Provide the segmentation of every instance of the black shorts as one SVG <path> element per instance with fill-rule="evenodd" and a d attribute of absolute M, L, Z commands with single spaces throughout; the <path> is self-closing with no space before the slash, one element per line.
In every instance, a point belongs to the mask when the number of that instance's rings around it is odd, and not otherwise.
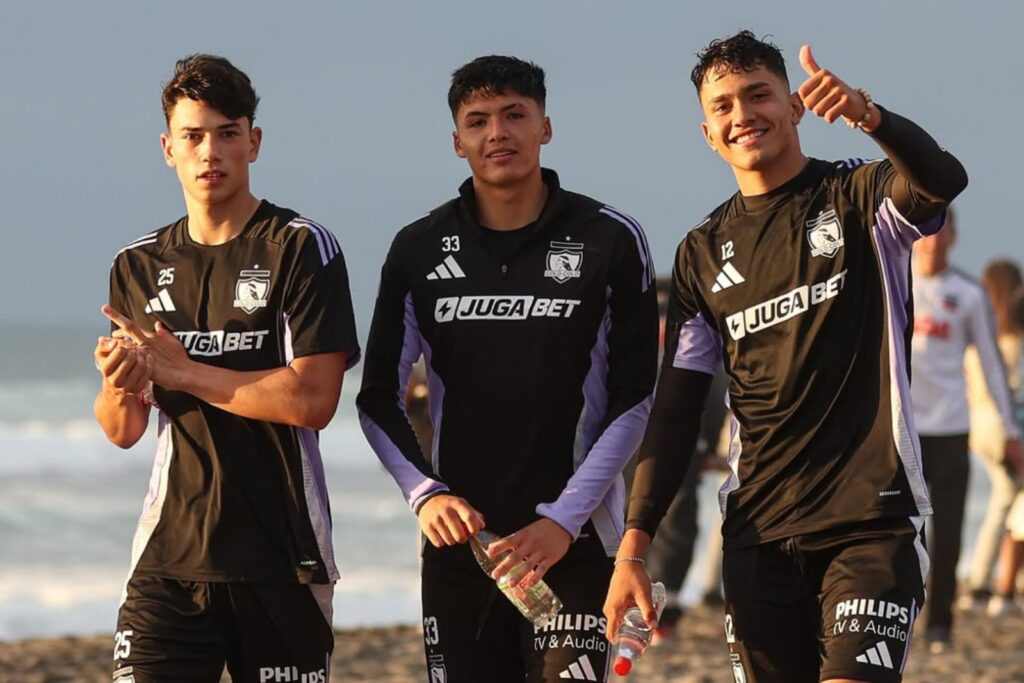
<path fill-rule="evenodd" d="M 134 575 L 126 587 L 126 598 L 119 610 L 114 646 L 113 683 L 194 683 L 219 683 L 226 664 L 233 680 L 257 683 L 284 680 L 305 683 L 326 683 L 329 679 L 329 665 L 334 643 L 333 630 L 329 620 L 333 586 L 280 583 L 204 583 Z"/>
<path fill-rule="evenodd" d="M 461 547 L 450 549 L 455 561 L 424 558 L 422 570 L 422 590 L 424 634 L 429 681 L 451 683 L 539 683 L 543 681 L 607 681 L 610 646 L 604 635 L 605 621 L 602 610 L 613 567 L 611 558 L 563 560 L 552 567 L 545 576 L 545 580 L 564 605 L 555 621 L 544 629 L 535 628 L 500 591 L 496 585 Z"/>
<path fill-rule="evenodd" d="M 922 518 L 894 518 L 876 520 L 744 548 L 726 550 L 723 560 L 726 638 L 736 683 L 813 683 L 834 678 L 847 678 L 876 683 L 899 683 L 905 666 L 914 623 L 923 603 L 928 560 L 923 545 Z"/>

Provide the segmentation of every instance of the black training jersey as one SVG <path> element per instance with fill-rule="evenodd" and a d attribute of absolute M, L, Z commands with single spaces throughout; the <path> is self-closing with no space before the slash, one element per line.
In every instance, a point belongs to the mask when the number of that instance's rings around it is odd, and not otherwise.
<path fill-rule="evenodd" d="M 729 459 L 733 473 L 720 492 L 726 546 L 749 545 L 877 517 L 930 514 L 909 396 L 908 353 L 913 320 L 908 257 L 914 240 L 941 227 L 941 215 L 917 227 L 906 220 L 889 197 L 896 171 L 888 160 L 831 162 L 811 160 L 797 177 L 764 196 L 745 197 L 737 193 L 686 236 L 677 250 L 665 361 L 675 367 L 712 373 L 722 357 L 730 379 L 729 397 L 734 421 Z"/>
<path fill-rule="evenodd" d="M 159 408 L 157 453 L 147 496 L 133 544 L 132 561 L 134 574 L 200 581 L 267 580 L 324 583 L 338 579 L 331 543 L 331 516 L 316 431 L 235 416 L 186 393 L 154 387 Z M 285 366 L 296 357 L 331 352 L 346 352 L 351 367 L 359 358 L 345 264 L 338 242 L 326 228 L 264 201 L 238 237 L 222 245 L 202 245 L 189 238 L 187 217 L 136 240 L 117 253 L 111 272 L 110 305 L 149 330 L 158 320 L 180 340 L 194 361 L 238 371 L 257 371 Z"/>
<path fill-rule="evenodd" d="M 397 233 L 383 268 L 357 406 L 367 438 L 402 490 L 414 512 L 429 496 L 448 489 L 484 513 L 488 528 L 507 535 L 543 516 L 556 521 L 577 540 L 568 552 L 579 557 L 613 554 L 623 531 L 623 467 L 641 439 L 649 410 L 657 363 L 657 313 L 652 264 L 643 232 L 634 219 L 587 197 L 560 189 L 555 173 L 542 172 L 550 194 L 539 219 L 512 245 L 488 243 L 477 221 L 471 180 L 462 185 L 460 195 Z M 426 363 L 434 438 L 431 454 L 422 455 L 404 412 L 402 399 L 411 365 L 423 354 Z"/>

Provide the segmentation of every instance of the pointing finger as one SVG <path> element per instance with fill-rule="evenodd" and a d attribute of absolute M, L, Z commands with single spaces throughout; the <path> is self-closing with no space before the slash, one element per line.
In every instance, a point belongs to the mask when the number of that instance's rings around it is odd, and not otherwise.
<path fill-rule="evenodd" d="M 133 322 L 108 305 L 101 306 L 101 312 L 109 319 L 128 334 L 136 343 L 143 344 L 146 340 L 146 334 Z"/>
<path fill-rule="evenodd" d="M 801 47 L 799 54 L 799 60 L 802 67 L 808 75 L 815 75 L 821 68 L 814 59 L 810 44 L 806 44 Z"/>

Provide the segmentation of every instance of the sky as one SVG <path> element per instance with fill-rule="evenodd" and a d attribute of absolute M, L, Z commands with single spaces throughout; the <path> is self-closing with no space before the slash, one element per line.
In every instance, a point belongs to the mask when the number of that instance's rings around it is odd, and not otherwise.
<path fill-rule="evenodd" d="M 659 273 L 668 273 L 676 244 L 689 228 L 736 190 L 732 173 L 700 138 L 700 110 L 688 76 L 697 52 L 710 40 L 746 28 L 771 36 L 784 52 L 794 87 L 802 78 L 797 56 L 801 43 L 812 44 L 817 61 L 852 85 L 870 90 L 876 102 L 919 123 L 966 165 L 972 183 L 959 201 L 960 239 L 952 258 L 974 275 L 994 256 L 1024 258 L 1024 238 L 1013 214 L 1024 141 L 1017 130 L 1024 103 L 1019 48 L 1024 2 L 973 3 L 912 0 L 841 2 L 686 2 L 679 0 L 517 0 L 513 2 L 434 0 L 279 2 L 0 1 L 0 292 L 0 324 L 7 329 L 28 323 L 105 324 L 97 309 L 106 299 L 109 263 L 120 246 L 184 214 L 177 178 L 161 159 L 158 140 L 164 124 L 158 95 L 179 57 L 201 51 L 224 55 L 249 74 L 261 98 L 256 122 L 265 130 L 261 156 L 251 170 L 254 193 L 329 226 L 340 239 L 348 264 L 360 338 L 365 341 L 381 264 L 395 231 L 453 196 L 469 169 L 453 154 L 446 91 L 452 70 L 481 54 L 511 54 L 535 61 L 548 71 L 548 107 L 555 134 L 541 161 L 558 171 L 563 185 L 625 210 L 644 224 Z M 805 153 L 819 158 L 876 157 L 880 150 L 862 133 L 807 116 L 799 129 Z"/>

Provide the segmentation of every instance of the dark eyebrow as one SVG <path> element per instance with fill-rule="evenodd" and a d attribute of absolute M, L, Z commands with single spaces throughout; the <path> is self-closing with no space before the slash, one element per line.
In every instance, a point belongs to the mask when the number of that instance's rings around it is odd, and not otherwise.
<path fill-rule="evenodd" d="M 236 121 L 233 121 L 217 126 L 217 130 L 224 130 L 240 128 L 240 123 Z M 201 127 L 192 127 L 186 126 L 181 128 L 182 131 L 187 132 L 201 132 L 205 129 Z"/>
<path fill-rule="evenodd" d="M 518 102 L 513 102 L 502 107 L 499 111 L 504 112 L 521 107 L 523 103 L 516 101 Z M 481 111 L 472 110 L 465 113 L 464 118 L 468 118 L 474 116 L 489 116 L 489 113 Z"/>
<path fill-rule="evenodd" d="M 770 83 L 766 81 L 761 81 L 745 86 L 741 91 L 746 94 L 764 87 L 770 86 Z M 730 94 L 722 94 L 710 99 L 708 103 L 714 103 L 726 100 L 730 98 Z"/>

